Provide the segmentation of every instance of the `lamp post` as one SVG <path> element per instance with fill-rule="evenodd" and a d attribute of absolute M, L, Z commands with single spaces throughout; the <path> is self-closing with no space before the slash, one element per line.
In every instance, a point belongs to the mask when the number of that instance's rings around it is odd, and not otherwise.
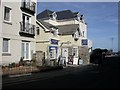
<path fill-rule="evenodd" d="M 113 50 L 113 45 L 114 37 L 111 38 L 112 44 L 112 52 Z"/>

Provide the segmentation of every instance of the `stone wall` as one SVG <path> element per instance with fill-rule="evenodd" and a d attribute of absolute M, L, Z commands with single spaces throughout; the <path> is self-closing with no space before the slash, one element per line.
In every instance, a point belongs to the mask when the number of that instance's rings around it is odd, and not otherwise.
<path fill-rule="evenodd" d="M 88 61 L 90 57 L 88 50 L 88 47 L 86 46 L 82 47 L 79 47 L 79 51 L 78 54 L 79 52 L 79 57 L 83 60 L 83 64 L 88 64 L 90 62 Z"/>

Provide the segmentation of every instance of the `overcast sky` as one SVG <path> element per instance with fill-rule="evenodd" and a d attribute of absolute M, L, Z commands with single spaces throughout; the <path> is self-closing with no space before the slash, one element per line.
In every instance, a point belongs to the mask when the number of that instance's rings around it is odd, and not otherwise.
<path fill-rule="evenodd" d="M 112 42 L 111 38 L 113 38 L 113 47 L 114 51 L 117 51 L 118 49 L 118 7 L 117 2 L 38 2 L 37 5 L 37 14 L 41 12 L 46 9 L 52 10 L 53 11 L 57 11 L 66 10 L 68 9 L 74 12 L 79 12 L 85 16 L 85 19 L 88 25 L 88 39 L 92 40 L 93 44 L 93 48 L 104 48 L 111 49 L 112 47 Z"/>

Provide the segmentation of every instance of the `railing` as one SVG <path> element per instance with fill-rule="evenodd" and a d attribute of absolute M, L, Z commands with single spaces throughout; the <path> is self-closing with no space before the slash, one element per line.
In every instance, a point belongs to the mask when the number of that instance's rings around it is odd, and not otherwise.
<path fill-rule="evenodd" d="M 29 35 L 27 34 L 34 36 L 35 34 L 35 25 L 33 25 L 29 23 L 25 22 L 27 23 L 20 22 L 20 33 L 23 33 Z"/>
<path fill-rule="evenodd" d="M 33 2 L 26 2 L 26 0 L 24 0 L 21 5 L 22 10 L 23 9 L 26 9 L 31 11 L 35 13 L 35 8 L 36 4 Z"/>

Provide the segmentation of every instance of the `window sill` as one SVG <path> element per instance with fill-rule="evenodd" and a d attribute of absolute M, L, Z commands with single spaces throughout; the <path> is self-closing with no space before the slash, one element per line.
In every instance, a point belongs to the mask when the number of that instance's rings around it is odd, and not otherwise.
<path fill-rule="evenodd" d="M 11 53 L 2 53 L 2 56 L 11 56 Z"/>
<path fill-rule="evenodd" d="M 3 22 L 7 24 L 12 25 L 12 23 L 13 22 L 9 21 L 4 20 Z"/>

